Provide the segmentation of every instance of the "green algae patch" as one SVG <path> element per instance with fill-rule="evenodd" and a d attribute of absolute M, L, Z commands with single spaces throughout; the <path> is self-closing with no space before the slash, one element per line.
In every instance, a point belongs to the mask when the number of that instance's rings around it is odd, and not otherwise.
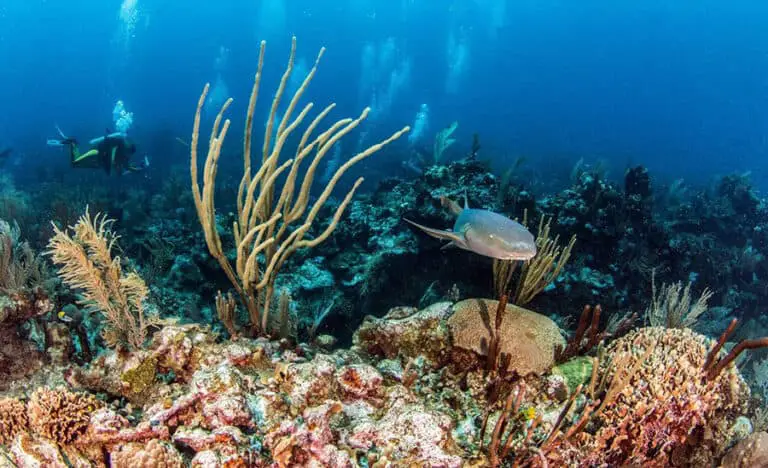
<path fill-rule="evenodd" d="M 130 395 L 133 396 L 143 393 L 155 383 L 157 376 L 156 368 L 157 364 L 157 358 L 152 356 L 145 359 L 137 366 L 124 372 L 121 376 L 121 380 L 128 385 Z"/>
<path fill-rule="evenodd" d="M 563 377 L 570 393 L 574 392 L 578 385 L 588 383 L 591 379 L 593 364 L 593 358 L 585 356 L 580 356 L 553 367 L 551 371 L 553 375 L 558 375 Z"/>

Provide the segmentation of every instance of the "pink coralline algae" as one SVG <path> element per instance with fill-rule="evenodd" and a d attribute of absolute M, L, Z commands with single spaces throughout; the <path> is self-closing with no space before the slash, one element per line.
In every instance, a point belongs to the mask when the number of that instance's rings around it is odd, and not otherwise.
<path fill-rule="evenodd" d="M 285 393 L 288 401 L 294 412 L 299 412 L 305 407 L 320 403 L 329 397 L 333 386 L 336 367 L 335 361 L 329 356 L 318 355 L 312 361 L 304 363 L 283 365 L 277 364 L 275 375 L 279 390 Z"/>
<path fill-rule="evenodd" d="M 386 467 L 388 463 L 399 463 L 416 466 L 427 463 L 434 467 L 462 467 L 462 458 L 451 453 L 454 444 L 451 437 L 453 423 L 448 416 L 429 410 L 418 404 L 410 404 L 399 399 L 394 401 L 387 407 L 383 417 L 378 420 L 370 420 L 352 427 L 347 441 L 352 448 L 366 450 L 377 449 L 378 458 Z"/>
<path fill-rule="evenodd" d="M 344 398 L 352 400 L 360 399 L 380 405 L 383 398 L 382 389 L 383 379 L 379 372 L 372 366 L 365 364 L 346 366 L 336 372 L 336 381 Z"/>
<path fill-rule="evenodd" d="M 338 447 L 331 425 L 332 417 L 342 411 L 341 403 L 329 401 L 305 411 L 302 415 L 303 421 L 299 422 L 293 420 L 285 421 L 274 431 L 267 435 L 265 442 L 278 466 L 282 467 L 297 466 L 324 467 L 329 466 L 342 468 L 354 466 L 350 454 Z"/>
<path fill-rule="evenodd" d="M 190 387 L 191 392 L 199 396 L 198 401 L 206 427 L 214 429 L 223 426 L 237 425 L 247 427 L 252 425 L 252 417 L 247 407 L 245 395 L 256 389 L 255 384 L 250 376 L 244 374 L 225 362 L 215 367 L 202 369 L 194 374 Z"/>

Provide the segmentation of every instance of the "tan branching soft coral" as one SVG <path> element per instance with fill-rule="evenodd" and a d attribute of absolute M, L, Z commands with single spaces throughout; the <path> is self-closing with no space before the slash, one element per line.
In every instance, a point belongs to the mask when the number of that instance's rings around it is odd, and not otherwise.
<path fill-rule="evenodd" d="M 566 343 L 557 325 L 546 316 L 512 305 L 506 305 L 505 314 L 499 331 L 500 343 L 500 354 L 506 354 L 510 356 L 508 371 L 524 376 L 532 373 L 539 375 L 550 369 L 554 365 L 556 349 L 565 347 Z M 469 299 L 454 304 L 453 308 L 454 312 L 448 320 L 448 326 L 451 332 L 455 356 L 469 351 L 481 356 L 488 355 L 488 345 L 491 340 L 491 329 L 494 327 L 498 301 L 485 299 Z"/>
<path fill-rule="evenodd" d="M 113 221 L 101 213 L 92 218 L 87 210 L 72 228 L 74 232 L 70 235 L 68 231 L 53 227 L 55 234 L 50 240 L 48 253 L 58 268 L 59 276 L 63 282 L 80 293 L 79 303 L 90 313 L 98 312 L 102 314 L 105 326 L 102 335 L 109 347 L 126 346 L 136 350 L 141 349 L 152 329 L 158 327 L 163 323 L 154 311 L 147 307 L 149 289 L 143 279 L 134 271 L 124 272 L 120 258 L 112 254 L 118 238 L 111 228 Z"/>
<path fill-rule="evenodd" d="M 30 426 L 35 432 L 59 444 L 65 445 L 77 442 L 79 438 L 87 433 L 90 422 L 91 414 L 103 405 L 99 400 L 88 394 L 72 392 L 64 388 L 53 389 L 41 388 L 33 393 L 27 405 L 27 410 Z"/>
<path fill-rule="evenodd" d="M 745 411 L 750 394 L 748 386 L 735 367 L 730 367 L 711 380 L 704 378 L 703 369 L 711 345 L 708 339 L 688 329 L 669 329 L 660 327 L 638 329 L 608 345 L 606 352 L 611 359 L 602 364 L 602 373 L 606 374 L 609 381 L 630 368 L 637 371 L 630 375 L 623 375 L 627 382 L 597 416 L 596 421 L 598 428 L 589 439 L 590 450 L 589 461 L 596 464 L 622 465 L 667 466 L 690 462 L 695 466 L 710 466 L 722 455 L 731 442 L 733 421 Z M 647 355 L 645 361 L 635 367 L 636 362 Z"/>
<path fill-rule="evenodd" d="M 316 128 L 336 105 L 331 104 L 322 111 L 304 128 L 294 158 L 278 165 L 285 144 L 305 119 L 313 104 L 308 105 L 293 118 L 299 100 L 314 76 L 325 49 L 321 49 L 313 67 L 291 99 L 279 125 L 274 128 L 278 106 L 285 90 L 285 79 L 277 89 L 265 131 L 260 169 L 251 171 L 251 144 L 253 115 L 258 94 L 266 43 L 262 40 L 256 75 L 246 118 L 247 123 L 244 138 L 244 172 L 237 194 L 237 221 L 232 225 L 236 249 L 236 263 L 232 263 L 225 253 L 216 220 L 214 198 L 218 162 L 230 121 L 223 116 L 233 99 L 224 102 L 212 128 L 200 188 L 198 173 L 198 143 L 202 110 L 210 86 L 206 84 L 198 102 L 190 148 L 190 169 L 194 202 L 210 254 L 216 259 L 248 310 L 252 328 L 259 333 L 268 333 L 270 306 L 279 272 L 290 256 L 298 250 L 315 247 L 330 237 L 363 179 L 359 178 L 338 206 L 324 229 L 310 239 L 306 237 L 339 180 L 350 167 L 375 153 L 410 130 L 407 126 L 357 154 L 338 167 L 331 177 L 324 182 L 325 188 L 310 205 L 310 192 L 318 165 L 333 144 L 366 119 L 371 108 L 366 108 L 357 119 L 341 119 L 323 133 L 315 134 Z M 284 77 L 290 76 L 293 69 L 296 50 L 295 36 Z M 285 179 L 277 193 L 275 181 L 284 170 Z M 306 157 L 308 164 L 301 165 Z"/>
<path fill-rule="evenodd" d="M 130 443 L 122 445 L 111 453 L 111 460 L 112 466 L 119 467 L 150 467 L 173 468 L 180 468 L 185 466 L 183 458 L 173 445 L 167 442 L 153 439 L 145 443 Z"/>
<path fill-rule="evenodd" d="M 14 398 L 4 398 L 0 400 L 0 444 L 5 445 L 10 445 L 16 436 L 21 433 L 26 432 L 29 428 L 29 422 L 24 403 Z"/>

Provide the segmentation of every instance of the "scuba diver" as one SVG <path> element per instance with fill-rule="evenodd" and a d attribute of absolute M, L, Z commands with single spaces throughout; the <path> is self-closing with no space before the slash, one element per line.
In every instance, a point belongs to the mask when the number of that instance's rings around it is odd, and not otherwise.
<path fill-rule="evenodd" d="M 133 164 L 130 160 L 136 152 L 136 145 L 128 139 L 127 135 L 121 132 L 109 133 L 105 136 L 93 139 L 89 142 L 92 148 L 85 153 L 81 153 L 76 139 L 65 136 L 57 126 L 58 131 L 62 138 L 58 140 L 49 140 L 47 145 L 66 147 L 69 152 L 71 166 L 75 168 L 103 168 L 108 175 L 114 171 L 120 175 L 142 171 L 149 166 L 149 158 L 145 156 L 143 162 L 138 166 Z"/>

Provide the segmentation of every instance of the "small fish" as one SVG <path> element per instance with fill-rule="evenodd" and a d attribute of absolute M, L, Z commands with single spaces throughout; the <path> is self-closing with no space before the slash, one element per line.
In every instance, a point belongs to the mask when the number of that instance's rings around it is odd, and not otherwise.
<path fill-rule="evenodd" d="M 69 316 L 67 315 L 65 311 L 61 310 L 57 313 L 57 317 L 63 322 L 68 323 L 73 322 L 73 319 Z"/>
<path fill-rule="evenodd" d="M 505 260 L 528 260 L 534 257 L 537 251 L 534 236 L 522 225 L 500 214 L 485 209 L 469 209 L 466 198 L 463 210 L 457 203 L 441 197 L 442 204 L 455 214 L 457 218 L 452 231 L 433 229 L 403 218 L 407 222 L 433 237 L 451 241 L 442 248 L 454 246 L 496 259 Z"/>
<path fill-rule="evenodd" d="M 536 418 L 537 415 L 536 408 L 532 406 L 527 408 L 527 409 L 523 411 L 524 418 L 528 421 L 530 421 Z"/>

